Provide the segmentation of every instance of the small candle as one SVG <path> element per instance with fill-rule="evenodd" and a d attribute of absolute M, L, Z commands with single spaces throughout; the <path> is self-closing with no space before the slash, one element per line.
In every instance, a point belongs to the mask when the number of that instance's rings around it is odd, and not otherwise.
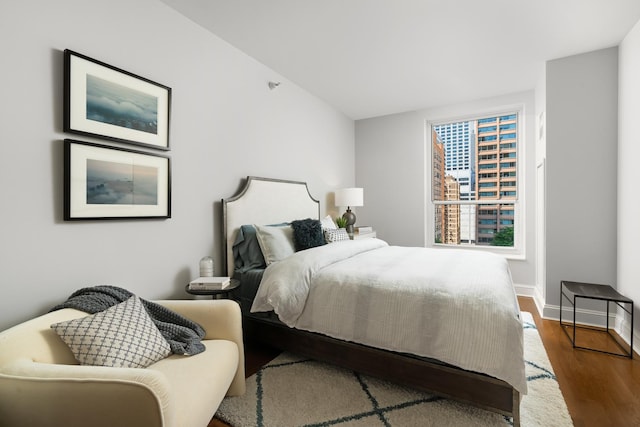
<path fill-rule="evenodd" d="M 206 256 L 201 259 L 199 263 L 199 267 L 200 277 L 213 277 L 214 273 L 213 268 L 213 260 L 210 256 Z"/>

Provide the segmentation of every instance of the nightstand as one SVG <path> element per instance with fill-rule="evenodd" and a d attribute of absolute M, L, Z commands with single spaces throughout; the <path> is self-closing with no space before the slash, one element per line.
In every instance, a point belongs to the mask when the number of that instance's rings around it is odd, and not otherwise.
<path fill-rule="evenodd" d="M 562 280 L 560 290 L 560 324 L 563 330 L 571 342 L 573 348 L 595 351 L 608 354 L 633 358 L 633 346 L 634 304 L 632 300 L 624 296 L 619 293 L 609 285 L 575 282 Z M 579 299 L 587 299 L 604 301 L 606 304 L 606 328 L 601 332 L 606 332 L 613 341 L 622 351 L 622 353 L 611 352 L 599 349 L 576 345 L 576 328 L 590 329 L 594 329 L 586 326 L 576 326 L 576 306 Z M 627 353 L 627 349 L 610 331 L 609 323 L 610 307 L 610 303 L 614 303 L 632 317 L 631 318 L 630 339 Z M 563 299 L 565 299 L 572 305 L 573 313 L 573 317 L 571 323 L 563 322 Z M 567 331 L 567 327 L 572 328 L 572 337 Z"/>
<path fill-rule="evenodd" d="M 185 291 L 192 295 L 205 295 L 210 296 L 214 299 L 230 299 L 230 292 L 238 288 L 240 284 L 239 280 L 232 279 L 229 285 L 223 289 L 207 290 L 203 290 L 189 289 L 189 283 L 185 287 Z"/>
<path fill-rule="evenodd" d="M 376 238 L 376 230 L 369 232 L 355 232 L 352 237 L 352 240 L 362 239 L 371 238 Z"/>

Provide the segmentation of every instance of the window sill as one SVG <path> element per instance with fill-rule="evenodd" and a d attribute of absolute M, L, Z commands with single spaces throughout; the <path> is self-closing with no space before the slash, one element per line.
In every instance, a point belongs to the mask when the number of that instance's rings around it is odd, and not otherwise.
<path fill-rule="evenodd" d="M 503 256 L 508 260 L 525 261 L 526 259 L 526 254 L 515 248 L 508 248 L 493 246 L 460 245 L 440 244 L 434 244 L 429 247 L 437 249 L 439 248 L 454 249 L 460 249 L 494 253 Z"/>

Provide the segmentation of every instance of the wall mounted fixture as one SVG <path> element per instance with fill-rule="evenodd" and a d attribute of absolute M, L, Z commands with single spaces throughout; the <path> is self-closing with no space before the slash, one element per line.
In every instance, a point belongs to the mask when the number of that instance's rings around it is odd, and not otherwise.
<path fill-rule="evenodd" d="M 271 81 L 267 83 L 269 84 L 268 85 L 271 90 L 273 90 L 279 86 L 280 86 L 281 82 L 275 82 Z"/>

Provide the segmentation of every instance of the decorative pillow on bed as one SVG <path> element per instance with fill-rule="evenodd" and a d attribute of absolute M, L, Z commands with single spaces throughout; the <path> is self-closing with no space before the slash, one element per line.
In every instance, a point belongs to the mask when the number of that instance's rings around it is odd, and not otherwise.
<path fill-rule="evenodd" d="M 338 241 L 350 240 L 349 236 L 345 228 L 338 228 L 340 229 L 330 230 L 324 230 L 324 234 L 326 242 L 330 243 Z"/>
<path fill-rule="evenodd" d="M 236 271 L 243 273 L 251 269 L 265 267 L 265 260 L 258 242 L 256 228 L 252 225 L 242 225 L 238 231 L 233 247 L 234 263 Z"/>
<path fill-rule="evenodd" d="M 308 219 L 292 221 L 291 225 L 293 229 L 295 247 L 296 251 L 299 251 L 319 246 L 326 244 L 320 221 L 308 218 Z"/>
<path fill-rule="evenodd" d="M 334 230 L 338 228 L 335 223 L 333 219 L 330 215 L 328 215 L 322 219 L 321 220 L 321 226 L 323 231 L 326 230 Z"/>
<path fill-rule="evenodd" d="M 133 296 L 127 300 L 102 311 L 89 316 L 58 323 L 52 324 L 51 327 L 69 347 L 77 360 L 83 365 L 142 368 L 146 367 L 168 356 L 171 352 L 170 346 L 151 319 L 137 296 Z"/>
<path fill-rule="evenodd" d="M 294 242 L 293 229 L 290 225 L 282 226 L 266 226 L 254 225 L 256 229 L 257 233 L 258 242 L 265 260 L 267 266 L 274 262 L 281 260 L 295 253 L 295 247 Z"/>

